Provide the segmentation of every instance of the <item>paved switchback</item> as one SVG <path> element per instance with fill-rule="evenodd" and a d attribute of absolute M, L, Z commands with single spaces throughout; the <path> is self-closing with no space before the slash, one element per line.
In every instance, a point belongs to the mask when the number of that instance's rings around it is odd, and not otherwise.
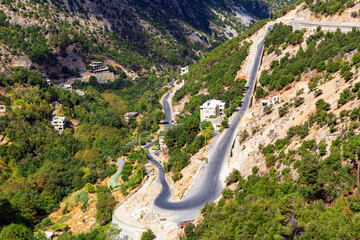
<path fill-rule="evenodd" d="M 152 154 L 148 154 L 148 157 L 151 163 L 157 167 L 159 171 L 158 178 L 162 186 L 162 190 L 156 198 L 153 204 L 160 209 L 170 211 L 190 211 L 198 210 L 203 207 L 205 203 L 213 201 L 220 197 L 224 185 L 219 178 L 221 170 L 227 160 L 236 136 L 236 130 L 240 124 L 241 118 L 245 113 L 249 106 L 251 98 L 253 93 L 256 80 L 256 76 L 262 57 L 264 45 L 264 39 L 257 45 L 256 54 L 248 82 L 245 89 L 242 107 L 234 114 L 229 128 L 224 131 L 221 137 L 212 149 L 212 153 L 209 158 L 209 162 L 203 170 L 204 171 L 186 196 L 180 201 L 173 202 L 169 200 L 172 194 L 169 186 L 165 178 L 165 172 L 163 166 L 153 158 Z M 166 115 L 164 123 L 168 127 L 172 125 L 172 117 L 171 106 L 169 100 L 170 93 L 168 93 L 163 100 L 164 111 Z M 151 147 L 154 143 L 151 143 L 146 146 L 147 149 Z M 266 32 L 268 33 L 273 25 L 270 25 Z"/>

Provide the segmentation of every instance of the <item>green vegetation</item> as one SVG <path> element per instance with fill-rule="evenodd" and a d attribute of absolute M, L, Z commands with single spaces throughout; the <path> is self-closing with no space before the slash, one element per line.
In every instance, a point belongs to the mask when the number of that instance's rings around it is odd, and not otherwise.
<path fill-rule="evenodd" d="M 151 229 L 146 230 L 148 231 L 143 232 L 142 237 L 141 235 L 141 240 L 152 240 L 153 238 L 154 233 L 153 232 Z"/>
<path fill-rule="evenodd" d="M 253 25 L 253 27 L 235 38 L 216 48 L 210 52 L 205 54 L 203 58 L 196 64 L 190 67 L 189 73 L 185 77 L 186 82 L 185 86 L 175 93 L 173 100 L 178 102 L 190 93 L 191 99 L 186 103 L 182 114 L 177 121 L 178 125 L 168 129 L 165 133 L 165 142 L 168 147 L 171 157 L 168 164 L 168 169 L 174 173 L 174 179 L 178 179 L 180 175 L 178 172 L 188 164 L 190 156 L 196 153 L 199 149 L 205 145 L 205 139 L 209 140 L 212 136 L 212 126 L 210 125 L 205 127 L 199 128 L 200 116 L 200 105 L 209 99 L 223 100 L 226 104 L 225 116 L 229 117 L 241 103 L 246 81 L 245 79 L 235 79 L 236 74 L 240 66 L 247 56 L 249 48 L 251 44 L 243 40 L 254 33 L 258 29 L 265 25 L 268 20 L 262 20 Z M 206 89 L 209 94 L 198 94 L 201 89 Z M 228 125 L 224 120 L 222 129 Z M 185 114 L 189 112 L 193 115 Z M 198 135 L 202 129 L 202 134 Z"/>
<path fill-rule="evenodd" d="M 100 225 L 105 225 L 109 223 L 112 219 L 112 216 L 114 208 L 116 204 L 116 202 L 115 197 L 111 194 L 109 189 L 107 187 L 105 188 L 98 188 L 97 191 L 97 198 L 96 209 L 97 211 L 95 217 L 96 218 L 96 222 Z"/>
<path fill-rule="evenodd" d="M 360 44 L 359 35 L 360 37 L 360 32 L 355 30 L 345 34 L 340 32 L 340 30 L 333 33 L 329 32 L 325 34 L 319 29 L 315 34 L 310 36 L 307 40 L 308 49 L 304 51 L 301 46 L 295 57 L 290 58 L 290 55 L 287 55 L 281 59 L 279 65 L 270 70 L 265 70 L 263 71 L 259 80 L 262 86 L 267 87 L 267 91 L 280 90 L 300 77 L 300 76 L 304 71 L 317 69 L 318 73 L 322 73 L 326 70 L 325 78 L 330 78 L 330 75 L 340 70 L 340 73 L 344 78 L 347 81 L 351 79 L 353 75 L 351 69 L 356 61 L 356 56 L 353 62 L 343 61 L 344 54 L 355 50 L 358 51 Z M 284 25 L 274 25 L 278 26 L 271 31 L 272 33 L 269 43 L 275 43 L 280 44 L 285 39 L 285 35 L 289 35 L 289 29 Z M 314 79 L 312 88 L 316 87 L 319 78 Z"/>
<path fill-rule="evenodd" d="M 353 0 L 339 0 L 341 1 L 333 0 L 323 1 L 305 0 L 305 1 L 307 5 L 314 13 L 323 15 L 327 16 L 336 14 L 337 13 L 341 14 L 347 8 L 353 7 L 355 4 Z"/>
<path fill-rule="evenodd" d="M 269 172 L 261 176 L 257 173 L 257 169 L 253 169 L 253 174 L 244 179 L 238 172 L 234 171 L 227 179 L 227 184 L 237 183 L 236 190 L 224 189 L 222 198 L 217 204 L 213 203 L 207 204 L 201 211 L 205 219 L 196 226 L 190 224 L 185 227 L 185 232 L 179 239 L 250 239 L 254 238 L 269 239 L 336 239 L 340 236 L 347 239 L 357 238 L 360 214 L 359 202 L 359 194 L 353 194 L 356 184 L 356 178 L 357 172 L 356 167 L 353 163 L 358 164 L 357 154 L 360 144 L 360 136 L 353 133 L 353 127 L 358 128 L 358 122 L 344 135 L 337 137 L 329 148 L 322 141 L 310 140 L 303 141 L 296 150 L 286 149 L 289 143 L 289 139 L 278 139 L 274 145 L 267 146 L 262 149 L 267 165 L 272 166 L 279 164 L 285 165 L 282 171 L 271 168 Z M 329 106 L 324 100 L 319 100 L 316 104 L 319 112 L 329 110 Z M 295 180 L 291 175 L 291 168 L 296 169 L 300 176 Z M 352 111 L 358 113 L 358 108 Z M 354 120 L 358 120 L 358 114 Z"/>
<path fill-rule="evenodd" d="M 144 150 L 138 151 L 133 150 L 140 142 L 132 138 L 135 132 L 140 136 L 142 145 L 152 139 L 151 134 L 159 128 L 158 122 L 164 117 L 157 114 L 160 110 L 161 106 L 158 101 L 163 93 L 162 86 L 167 80 L 150 75 L 146 79 L 140 78 L 134 83 L 121 78 L 107 84 L 101 85 L 95 82 L 86 84 L 76 82 L 72 87 L 83 89 L 87 94 L 81 96 L 54 86 L 48 86 L 40 73 L 34 70 L 26 70 L 22 68 L 12 68 L 9 73 L 0 75 L 0 85 L 6 88 L 7 95 L 1 95 L 0 101 L 7 107 L 6 115 L 0 117 L 0 134 L 6 137 L 8 143 L 0 146 L 0 192 L 1 212 L 10 218 L 4 217 L 0 228 L 13 223 L 26 225 L 31 230 L 42 221 L 36 216 L 48 214 L 60 207 L 59 203 L 72 192 L 84 188 L 73 200 L 69 199 L 63 211 L 65 215 L 72 205 L 79 202 L 82 210 L 86 210 L 88 199 L 88 193 L 96 191 L 92 185 L 112 175 L 117 171 L 117 166 L 111 162 L 120 155 L 129 155 L 129 162 L 125 164 L 131 166 L 131 171 L 123 172 L 128 174 L 121 188 L 125 193 L 139 185 L 146 173 L 143 167 L 147 160 Z M 98 224 L 103 225 L 109 222 L 115 202 L 110 193 L 98 194 Z M 56 132 L 50 122 L 55 108 L 58 115 L 66 116 L 66 128 L 62 134 Z M 123 118 L 123 114 L 129 110 L 144 114 L 140 121 L 131 118 L 128 124 Z M 77 127 L 74 122 L 81 123 Z"/>
<path fill-rule="evenodd" d="M 109 224 L 107 225 L 95 228 L 91 232 L 87 233 L 81 233 L 77 235 L 73 235 L 71 231 L 67 232 L 65 232 L 58 237 L 59 240 L 85 240 L 89 239 L 94 240 L 111 240 L 118 236 L 121 230 L 118 229 L 114 226 Z"/>

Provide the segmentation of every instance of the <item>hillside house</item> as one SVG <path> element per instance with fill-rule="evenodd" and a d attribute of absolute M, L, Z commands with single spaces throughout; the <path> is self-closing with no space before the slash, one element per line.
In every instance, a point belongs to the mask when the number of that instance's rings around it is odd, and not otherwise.
<path fill-rule="evenodd" d="M 189 66 L 187 66 L 180 69 L 180 74 L 181 76 L 186 75 L 189 71 Z"/>
<path fill-rule="evenodd" d="M 72 91 L 72 86 L 69 84 L 65 84 L 64 86 L 63 84 L 63 89 L 70 91 Z"/>
<path fill-rule="evenodd" d="M 137 117 L 139 113 L 137 112 L 129 112 L 125 114 L 124 113 L 124 117 L 127 122 L 128 122 L 131 117 L 135 117 L 136 118 Z"/>
<path fill-rule="evenodd" d="M 279 103 L 280 98 L 279 96 L 275 96 L 273 97 L 269 97 L 268 100 L 261 100 L 260 103 L 260 111 L 263 112 L 264 112 L 265 107 L 268 106 L 270 106 L 268 107 L 275 105 L 278 101 Z"/>
<path fill-rule="evenodd" d="M 223 112 L 225 108 L 225 103 L 219 100 L 209 100 L 204 103 L 204 104 L 200 106 L 200 120 L 203 121 L 208 121 L 212 123 L 215 130 L 219 129 L 221 125 L 221 122 L 224 118 L 224 114 Z"/>
<path fill-rule="evenodd" d="M 6 111 L 6 107 L 4 105 L 0 105 L 0 114 L 4 114 Z"/>
<path fill-rule="evenodd" d="M 109 70 L 108 69 L 103 62 L 93 62 L 90 64 L 89 65 L 91 68 L 91 72 L 95 73 L 105 71 Z"/>
<path fill-rule="evenodd" d="M 78 95 L 83 96 L 84 96 L 85 92 L 80 90 L 77 90 L 75 91 Z"/>
<path fill-rule="evenodd" d="M 208 120 L 211 118 L 215 118 L 220 116 L 223 115 L 223 111 L 225 108 L 225 103 L 219 100 L 207 100 L 200 108 L 200 120 L 203 121 Z"/>
<path fill-rule="evenodd" d="M 55 130 L 61 133 L 64 130 L 65 126 L 65 117 L 58 117 L 57 115 L 53 115 L 53 117 L 51 123 L 54 127 Z"/>

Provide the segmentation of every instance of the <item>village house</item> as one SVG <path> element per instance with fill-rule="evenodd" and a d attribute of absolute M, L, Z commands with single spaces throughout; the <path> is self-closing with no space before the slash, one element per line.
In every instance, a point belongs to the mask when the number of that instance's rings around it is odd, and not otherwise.
<path fill-rule="evenodd" d="M 200 118 L 202 122 L 211 118 L 215 118 L 220 116 L 223 115 L 223 111 L 225 107 L 225 103 L 219 100 L 207 100 L 200 108 Z"/>
<path fill-rule="evenodd" d="M 279 102 L 280 98 L 279 96 L 272 96 L 274 97 L 269 97 L 268 100 L 261 100 L 260 103 L 260 111 L 263 112 L 264 112 L 265 107 L 270 107 L 274 105 L 278 102 Z"/>
<path fill-rule="evenodd" d="M 137 117 L 138 116 L 138 112 L 129 112 L 125 114 L 124 113 L 124 117 L 127 122 L 128 122 L 131 117 Z"/>
<path fill-rule="evenodd" d="M 107 71 L 108 69 L 103 62 L 93 62 L 90 64 L 89 65 L 91 68 L 91 72 L 95 73 L 98 72 Z"/>
<path fill-rule="evenodd" d="M 187 66 L 180 69 L 180 74 L 181 76 L 186 75 L 189 71 L 189 66 Z"/>
<path fill-rule="evenodd" d="M 69 84 L 65 84 L 64 86 L 63 84 L 63 89 L 70 91 L 72 91 L 72 86 Z"/>
<path fill-rule="evenodd" d="M 83 96 L 84 96 L 85 92 L 80 90 L 77 90 L 75 91 L 78 95 Z"/>
<path fill-rule="evenodd" d="M 223 112 L 225 108 L 225 103 L 219 100 L 213 100 L 213 99 L 205 102 L 200 108 L 200 120 L 203 121 L 208 121 L 212 123 L 214 127 L 215 130 L 219 129 L 221 125 L 221 122 L 224 118 L 224 114 Z"/>
<path fill-rule="evenodd" d="M 0 114 L 4 114 L 6 111 L 6 107 L 4 105 L 0 105 Z"/>
<path fill-rule="evenodd" d="M 55 130 L 61 133 L 64 130 L 65 126 L 65 117 L 59 117 L 55 114 L 52 119 L 51 124 L 53 125 Z"/>

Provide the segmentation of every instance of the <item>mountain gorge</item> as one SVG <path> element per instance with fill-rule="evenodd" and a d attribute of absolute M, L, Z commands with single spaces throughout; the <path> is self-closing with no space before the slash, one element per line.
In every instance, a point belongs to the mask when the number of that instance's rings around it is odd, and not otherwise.
<path fill-rule="evenodd" d="M 119 0 L 111 1 L 31 1 L 25 2 L 7 0 L 0 7 L 3 12 L 1 20 L 3 26 L 1 35 L 4 52 L 2 58 L 3 66 L 34 66 L 49 77 L 56 80 L 56 76 L 65 77 L 69 76 L 60 71 L 64 67 L 71 69 L 70 74 L 75 76 L 93 60 L 108 60 L 112 64 L 119 64 L 121 68 L 133 71 L 156 69 L 175 70 L 178 66 L 190 64 L 197 60 L 203 53 L 244 31 L 257 20 L 268 17 L 271 10 L 276 10 L 280 6 L 258 1 L 225 1 L 221 0 L 213 1 L 148 1 L 144 0 L 136 1 Z M 16 29 L 15 35 L 10 29 Z"/>
<path fill-rule="evenodd" d="M 304 1 L 268 0 L 112 0 L 32 0 L 28 1 L 3 0 L 0 8 L 0 239 L 46 239 L 46 235 L 53 235 L 57 240 L 112 239 L 120 238 L 149 239 L 358 239 L 360 230 L 360 40 L 360 2 L 350 0 L 308 0 Z M 162 186 L 155 179 L 165 177 L 168 184 L 169 200 L 183 206 L 185 214 L 179 217 L 175 206 L 166 212 L 155 204 Z M 196 198 L 208 189 L 205 176 L 210 168 L 219 170 L 208 176 L 220 182 L 216 201 Z M 95 77 L 85 80 L 80 77 L 86 73 L 93 73 L 94 62 L 104 62 L 106 70 L 116 75 L 111 81 L 100 81 Z M 218 116 L 210 115 L 208 121 L 201 117 L 201 106 L 211 98 L 225 107 Z M 199 201 L 197 210 L 189 209 L 187 196 Z M 156 168 L 148 162 L 150 154 L 162 167 Z M 179 74 L 179 68 L 189 64 L 188 73 Z M 57 121 L 62 121 L 62 130 L 58 129 Z"/>

